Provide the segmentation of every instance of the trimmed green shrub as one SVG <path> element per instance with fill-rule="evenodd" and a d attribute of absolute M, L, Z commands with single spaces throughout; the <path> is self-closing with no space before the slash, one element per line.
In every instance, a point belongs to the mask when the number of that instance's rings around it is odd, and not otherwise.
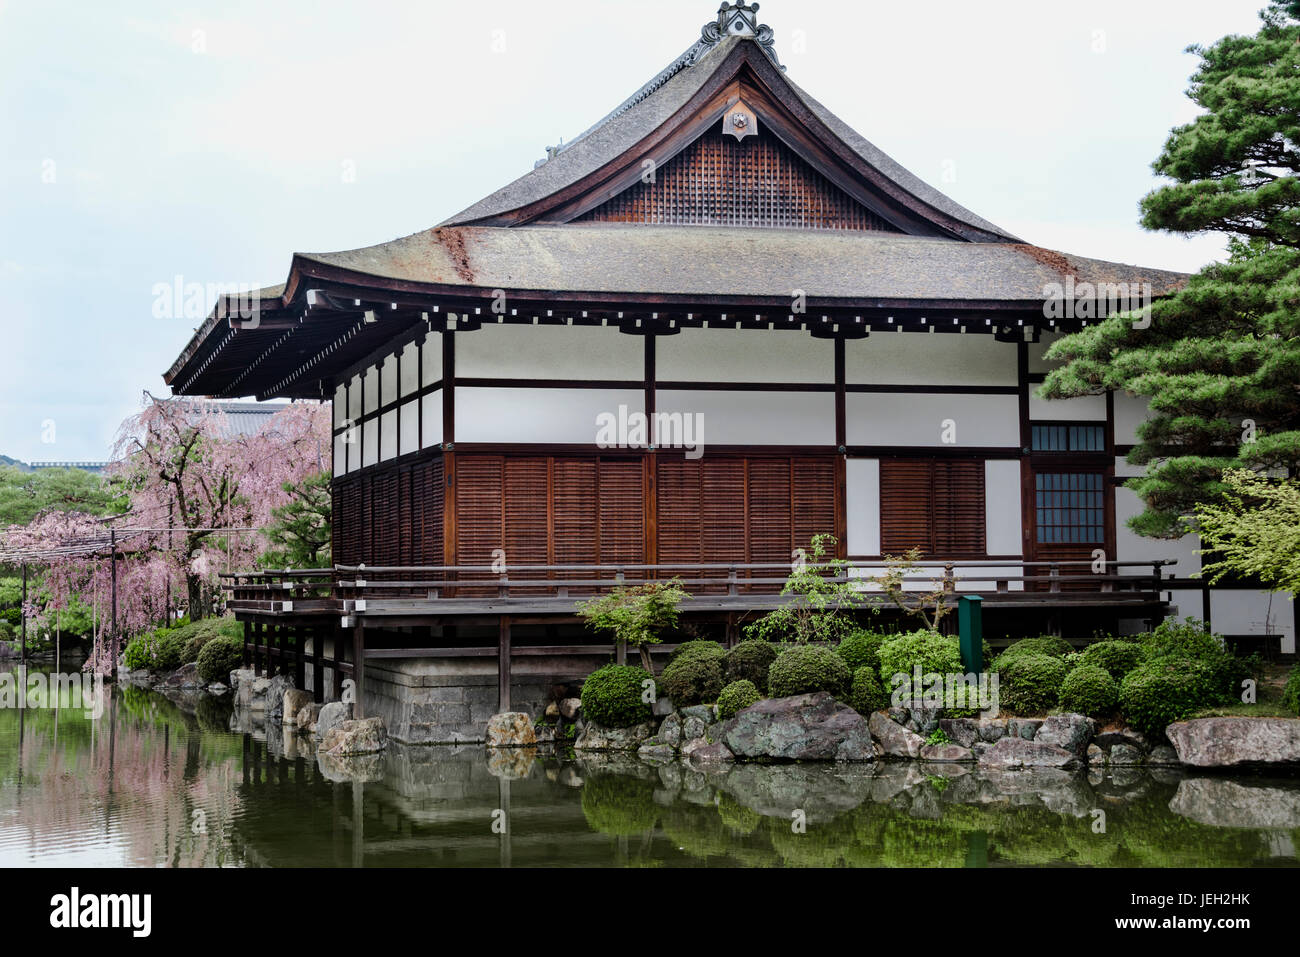
<path fill-rule="evenodd" d="M 861 630 L 852 633 L 843 639 L 835 650 L 844 659 L 853 673 L 863 666 L 878 670 L 880 666 L 879 650 L 888 636 Z"/>
<path fill-rule="evenodd" d="M 230 673 L 243 665 L 243 635 L 219 634 L 206 642 L 199 651 L 197 657 L 197 669 L 200 677 L 207 682 L 228 682 Z"/>
<path fill-rule="evenodd" d="M 1144 664 L 1167 660 L 1190 660 L 1198 663 L 1204 668 L 1208 691 L 1204 705 L 1224 705 L 1238 702 L 1244 680 L 1252 676 L 1251 662 L 1234 654 L 1225 646 L 1222 636 L 1206 632 L 1202 622 L 1192 617 L 1182 622 L 1165 621 L 1143 639 L 1141 646 Z"/>
<path fill-rule="evenodd" d="M 611 664 L 595 671 L 585 680 L 580 697 L 584 716 L 598 724 L 609 728 L 629 727 L 648 721 L 652 716 L 651 705 L 642 699 L 645 689 L 644 682 L 654 678 L 641 667 Z"/>
<path fill-rule="evenodd" d="M 889 706 L 889 698 L 881 684 L 875 669 L 870 666 L 864 665 L 853 672 L 849 703 L 854 710 L 865 716 Z"/>
<path fill-rule="evenodd" d="M 1014 657 L 998 670 L 1000 705 L 1003 710 L 1022 715 L 1033 715 L 1045 713 L 1057 705 L 1061 688 L 1069 668 L 1062 658 L 1044 654 L 1022 654 Z"/>
<path fill-rule="evenodd" d="M 721 659 L 726 657 L 726 649 L 718 642 L 710 640 L 697 639 L 684 642 L 677 646 L 670 656 L 670 662 L 689 657 L 703 657 Z"/>
<path fill-rule="evenodd" d="M 659 680 L 660 687 L 677 707 L 716 701 L 725 683 L 723 659 L 703 652 L 672 659 L 665 668 Z"/>
<path fill-rule="evenodd" d="M 183 659 L 184 663 L 197 661 L 199 653 L 208 642 L 219 636 L 231 636 L 243 638 L 243 625 L 232 617 L 206 619 L 181 626 L 174 630 L 178 640 L 184 641 Z"/>
<path fill-rule="evenodd" d="M 1139 665 L 1142 658 L 1141 648 L 1133 642 L 1118 640 L 1103 640 L 1090 645 L 1081 651 L 1077 660 L 1077 667 L 1100 667 L 1109 673 L 1117 682 Z"/>
<path fill-rule="evenodd" d="M 890 636 L 880 646 L 878 654 L 880 662 L 879 670 L 883 688 L 887 691 L 895 690 L 893 678 L 895 674 L 911 675 L 918 664 L 923 676 L 927 674 L 964 674 L 965 670 L 961 660 L 959 640 L 956 636 L 945 636 L 928 630 L 919 630 L 914 632 Z"/>
<path fill-rule="evenodd" d="M 1283 698 L 1285 707 L 1292 712 L 1300 716 L 1300 664 L 1292 667 L 1284 689 Z"/>
<path fill-rule="evenodd" d="M 795 645 L 781 652 L 771 666 L 769 674 L 769 696 L 782 697 L 824 691 L 842 699 L 848 692 L 851 684 L 851 673 L 843 658 L 830 649 L 814 645 Z"/>
<path fill-rule="evenodd" d="M 1176 657 L 1165 657 L 1144 663 L 1125 677 L 1120 687 L 1120 707 L 1127 721 L 1140 731 L 1155 736 L 1163 736 L 1166 727 L 1173 722 L 1187 718 L 1212 702 L 1212 675 L 1205 665 L 1193 659 Z"/>
<path fill-rule="evenodd" d="M 1119 699 L 1119 683 L 1106 669 L 1098 665 L 1083 664 L 1070 671 L 1061 684 L 1059 699 L 1060 707 L 1066 711 L 1075 712 L 1094 717 L 1107 714 L 1115 710 Z"/>
<path fill-rule="evenodd" d="M 125 651 L 125 663 L 130 670 L 140 670 L 145 669 L 163 671 L 174 670 L 187 662 L 184 656 L 187 637 L 178 634 L 178 629 L 159 628 L 154 630 L 140 634 L 129 643 Z"/>
<path fill-rule="evenodd" d="M 990 664 L 990 670 L 1003 671 L 1014 659 L 1024 655 L 1044 655 L 1061 658 L 1073 652 L 1072 646 L 1061 638 L 1054 636 L 1041 636 L 1018 640 L 1001 652 Z"/>
<path fill-rule="evenodd" d="M 742 710 L 761 700 L 762 696 L 753 682 L 744 679 L 731 682 L 722 689 L 717 699 L 718 717 L 721 720 L 729 719 Z"/>
<path fill-rule="evenodd" d="M 770 666 L 777 656 L 777 649 L 767 641 L 755 639 L 748 639 L 740 642 L 725 653 L 725 671 L 727 679 L 732 682 L 746 680 L 752 682 L 757 689 L 767 687 Z"/>

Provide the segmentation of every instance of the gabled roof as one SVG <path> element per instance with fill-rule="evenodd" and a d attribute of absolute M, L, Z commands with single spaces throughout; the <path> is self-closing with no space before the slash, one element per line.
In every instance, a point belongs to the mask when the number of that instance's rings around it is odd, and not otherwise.
<path fill-rule="evenodd" d="M 863 187 L 900 203 L 921 219 L 931 221 L 939 233 L 972 241 L 1019 242 L 1016 237 L 972 212 L 903 168 L 785 76 L 762 46 L 749 36 L 728 36 L 693 62 L 680 65 L 665 81 L 656 76 L 638 95 L 531 171 L 441 223 L 445 225 L 519 225 L 546 219 L 551 208 L 572 200 L 571 192 L 621 166 L 639 175 L 644 157 L 651 156 L 660 165 L 695 138 L 674 136 L 677 128 L 694 122 L 701 127 L 720 121 L 737 97 L 727 91 L 740 85 L 788 115 L 782 129 L 795 149 L 807 149 L 810 141 L 825 149 L 830 160 L 844 165 L 840 175 L 860 177 Z M 759 121 L 767 120 L 769 129 L 777 118 L 758 109 Z"/>

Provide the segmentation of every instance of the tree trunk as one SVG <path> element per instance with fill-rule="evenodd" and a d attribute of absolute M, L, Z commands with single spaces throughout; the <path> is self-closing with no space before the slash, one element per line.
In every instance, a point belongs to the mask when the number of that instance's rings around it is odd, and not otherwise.
<path fill-rule="evenodd" d="M 652 677 L 655 673 L 649 649 L 646 645 L 640 645 L 638 649 L 643 667 Z"/>
<path fill-rule="evenodd" d="M 187 573 L 186 577 L 188 604 L 188 613 L 191 621 L 199 621 L 205 617 L 205 593 L 204 584 L 201 577 L 192 573 Z"/>

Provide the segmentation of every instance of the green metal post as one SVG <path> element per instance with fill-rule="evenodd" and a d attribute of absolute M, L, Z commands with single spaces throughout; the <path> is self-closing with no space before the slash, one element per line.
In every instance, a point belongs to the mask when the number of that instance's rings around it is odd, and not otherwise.
<path fill-rule="evenodd" d="M 960 641 L 960 650 L 963 664 L 968 674 L 980 674 L 984 671 L 982 625 L 982 598 L 978 596 L 961 596 L 958 603 L 958 617 Z"/>

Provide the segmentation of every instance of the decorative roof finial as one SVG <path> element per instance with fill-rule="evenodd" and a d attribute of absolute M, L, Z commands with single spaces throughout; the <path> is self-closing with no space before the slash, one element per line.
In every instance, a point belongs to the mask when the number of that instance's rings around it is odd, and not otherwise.
<path fill-rule="evenodd" d="M 781 66 L 774 50 L 774 33 L 770 26 L 758 22 L 759 3 L 747 4 L 742 1 L 737 3 L 723 2 L 718 11 L 716 21 L 708 23 L 701 29 L 701 39 L 690 53 L 690 62 L 694 62 L 701 55 L 728 37 L 732 36 L 753 38 L 776 65 Z"/>

